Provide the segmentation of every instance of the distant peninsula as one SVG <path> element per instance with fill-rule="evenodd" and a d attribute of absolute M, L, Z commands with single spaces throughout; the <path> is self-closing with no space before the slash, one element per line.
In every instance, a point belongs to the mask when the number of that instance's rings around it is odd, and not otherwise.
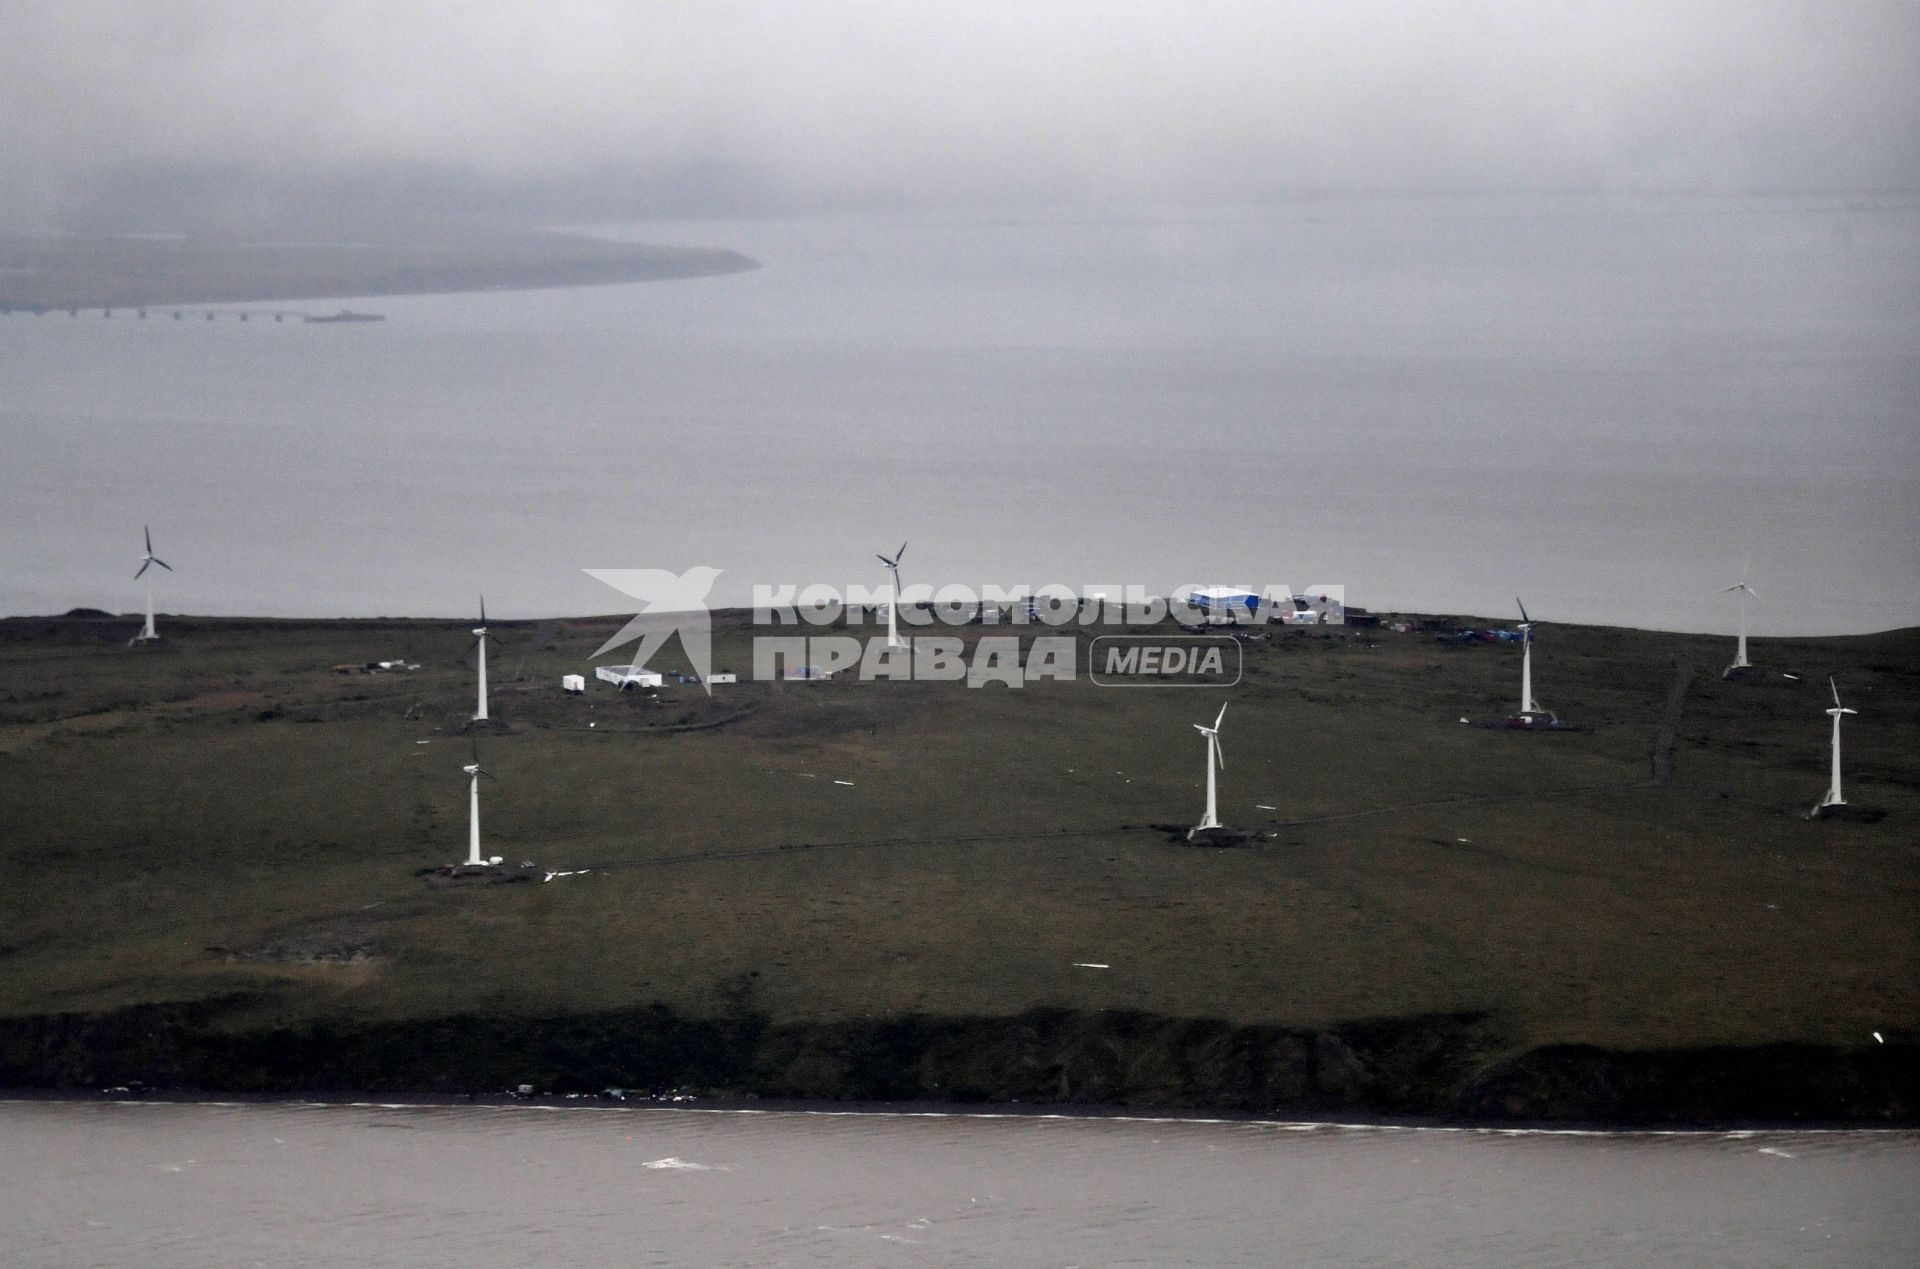
<path fill-rule="evenodd" d="M 382 241 L 255 241 L 177 236 L 0 235 L 0 311 L 34 312 L 322 299 L 560 287 L 690 278 L 742 272 L 759 267 L 759 262 L 732 250 L 648 245 L 551 232 L 463 231 Z"/>

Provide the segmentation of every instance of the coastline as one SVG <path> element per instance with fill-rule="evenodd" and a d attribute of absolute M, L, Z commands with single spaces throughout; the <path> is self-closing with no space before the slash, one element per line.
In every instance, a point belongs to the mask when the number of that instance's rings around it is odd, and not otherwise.
<path fill-rule="evenodd" d="M 1560 1044 L 1503 1053 L 1487 1018 L 1380 1019 L 1319 1031 L 1105 1011 L 1034 1010 L 1009 1019 L 900 1017 L 849 1023 L 773 1023 L 763 1017 L 691 1018 L 662 1007 L 538 1019 L 456 1016 L 373 1023 L 319 1019 L 300 1026 L 229 1029 L 234 1001 L 181 1006 L 138 1006 L 112 1013 L 0 1018 L 0 1096 L 22 1100 L 238 1101 L 461 1106 L 621 1107 L 696 1110 L 1158 1119 L 1500 1131 L 1713 1132 L 1920 1126 L 1920 1045 L 1904 1042 L 1849 1047 L 1785 1043 L 1639 1053 Z"/>
<path fill-rule="evenodd" d="M 1498 1136 L 1600 1137 L 1629 1136 L 1741 1139 L 1766 1135 L 1874 1135 L 1920 1131 L 1920 1119 L 1889 1122 L 1753 1120 L 1721 1124 L 1650 1125 L 1577 1121 L 1447 1120 L 1406 1116 L 1291 1117 L 1200 1108 L 1165 1107 L 1150 1111 L 1119 1105 L 1036 1103 L 850 1102 L 819 1099 L 574 1095 L 429 1095 L 366 1089 L 286 1095 L 187 1089 L 81 1090 L 29 1086 L 0 1089 L 0 1105 L 99 1104 L 192 1107 L 292 1107 L 397 1110 L 463 1109 L 675 1114 L 1010 1120 L 1062 1120 L 1140 1124 L 1262 1126 L 1294 1132 L 1387 1132 L 1480 1134 Z"/>

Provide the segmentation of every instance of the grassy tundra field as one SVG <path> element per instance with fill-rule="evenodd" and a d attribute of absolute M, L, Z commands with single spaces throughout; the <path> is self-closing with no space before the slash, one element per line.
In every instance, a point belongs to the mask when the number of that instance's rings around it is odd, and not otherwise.
<path fill-rule="evenodd" d="M 1445 645 L 1427 634 L 1294 628 L 1247 647 L 1244 681 L 1227 691 L 1108 689 L 1082 680 L 972 689 L 953 683 L 755 683 L 622 694 L 592 679 L 589 658 L 617 619 L 493 623 L 493 730 L 480 735 L 487 851 L 540 866 L 530 883 L 434 888 L 418 871 L 464 858 L 472 679 L 465 622 L 163 619 L 164 646 L 127 649 L 136 618 L 0 620 L 0 1082 L 78 1082 L 146 1071 L 208 1081 L 219 1066 L 140 1061 L 79 1027 L 164 1006 L 172 1027 L 232 1037 L 415 1036 L 423 1026 L 485 1027 L 510 1058 L 462 1069 L 479 1082 L 521 1060 L 519 1033 L 616 1018 L 620 1036 L 718 1025 L 749 1057 L 618 1061 L 619 1037 L 582 1040 L 597 1062 L 583 1075 L 548 1041 L 538 1069 L 553 1082 L 708 1076 L 720 1091 L 815 1095 L 1033 1096 L 1216 1104 L 1397 1106 L 1446 1113 L 1475 1079 L 1526 1054 L 1786 1053 L 1881 1065 L 1843 1078 L 1911 1090 L 1920 1001 L 1920 632 L 1755 642 L 1754 659 L 1803 676 L 1797 685 L 1726 684 L 1730 639 L 1600 628 L 1543 626 L 1534 661 L 1538 696 L 1584 733 L 1531 735 L 1461 725 L 1505 713 L 1518 689 L 1517 645 Z M 1226 699 L 1221 818 L 1263 833 L 1249 849 L 1195 849 L 1151 826 L 1194 823 L 1203 802 L 1201 723 Z M 1422 1096 L 1358 1093 L 1380 1028 L 1433 1020 Z M 1829 673 L 1854 709 L 1845 737 L 1849 800 L 1886 811 L 1877 823 L 1808 822 L 1826 783 Z M 1692 666 L 1666 782 L 1651 778 L 1656 734 L 1680 663 Z M 750 668 L 747 614 L 720 615 L 715 667 Z M 1245 1094 L 1219 1063 L 1258 1041 L 1264 1094 Z M 887 1077 L 855 1080 L 848 1045 L 900 1049 Z M 294 1062 L 255 1055 L 240 1085 L 295 1087 Z M 362 1062 L 337 1076 L 398 1087 L 447 1082 Z M 418 673 L 338 674 L 331 667 L 394 658 L 420 663 Z M 1474 1108 L 1557 1114 L 1553 1097 L 1512 1095 Z M 1882 1091 L 1866 1113 L 1913 1116 L 1917 1108 Z M 559 692 L 568 672 L 590 675 L 584 698 Z M 1307 1073 L 1285 1078 L 1287 1043 Z"/>

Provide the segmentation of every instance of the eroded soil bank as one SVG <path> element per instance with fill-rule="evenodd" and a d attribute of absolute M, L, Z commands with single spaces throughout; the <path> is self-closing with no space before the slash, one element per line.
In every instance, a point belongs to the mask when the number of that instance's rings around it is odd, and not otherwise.
<path fill-rule="evenodd" d="M 229 1027 L 242 1001 L 0 1019 L 0 1085 L 79 1091 L 122 1085 L 251 1094 L 328 1095 L 352 1092 L 493 1096 L 525 1084 L 547 1093 L 675 1090 L 706 1097 L 1086 1105 L 1305 1115 L 1389 1115 L 1469 1122 L 1528 1121 L 1628 1125 L 1764 1123 L 1913 1123 L 1920 1119 L 1920 1047 L 1903 1042 L 1848 1048 L 1798 1043 L 1623 1053 L 1576 1045 L 1509 1051 L 1495 1020 L 1465 1015 L 1371 1020 L 1315 1031 L 1108 1011 L 1035 1010 L 1010 1018 L 905 1017 L 841 1022 L 770 1022 L 763 1017 L 693 1018 L 662 1007 L 548 1018 L 464 1017 L 379 1022 L 332 1020 L 264 1028 Z"/>

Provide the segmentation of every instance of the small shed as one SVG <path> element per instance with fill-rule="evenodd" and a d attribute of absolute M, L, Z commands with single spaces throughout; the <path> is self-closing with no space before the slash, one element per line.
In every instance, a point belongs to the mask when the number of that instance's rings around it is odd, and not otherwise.
<path fill-rule="evenodd" d="M 725 672 L 710 674 L 706 681 L 709 685 L 734 684 L 738 682 L 737 674 Z"/>
<path fill-rule="evenodd" d="M 561 684 L 563 691 L 576 694 L 585 693 L 585 677 L 578 674 L 568 674 L 562 676 Z"/>

